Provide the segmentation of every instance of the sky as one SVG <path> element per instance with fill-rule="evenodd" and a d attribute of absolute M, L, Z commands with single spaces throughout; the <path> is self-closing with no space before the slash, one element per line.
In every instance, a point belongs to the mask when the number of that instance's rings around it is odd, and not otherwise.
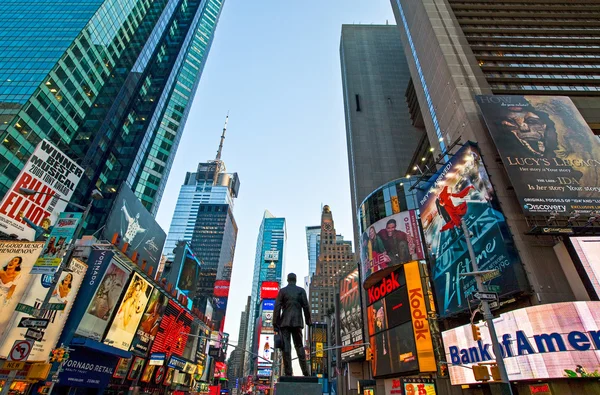
<path fill-rule="evenodd" d="M 276 216 L 286 218 L 287 236 L 285 277 L 290 271 L 296 273 L 300 282 L 308 273 L 305 227 L 320 224 L 321 206 L 327 204 L 331 207 L 337 232 L 352 241 L 353 235 L 339 51 L 341 24 L 395 24 L 389 0 L 226 0 L 215 37 L 179 146 L 157 216 L 157 221 L 168 232 L 178 195 L 186 173 L 195 170 L 199 162 L 214 159 L 227 111 L 230 115 L 222 157 L 229 172 L 237 172 L 241 182 L 239 195 L 234 208 L 234 216 L 239 227 L 225 327 L 233 344 L 237 344 L 240 316 L 250 293 L 258 232 L 265 208 Z"/>

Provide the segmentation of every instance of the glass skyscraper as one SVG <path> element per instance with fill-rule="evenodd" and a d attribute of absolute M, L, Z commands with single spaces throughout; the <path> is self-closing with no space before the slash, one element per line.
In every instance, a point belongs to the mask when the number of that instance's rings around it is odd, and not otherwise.
<path fill-rule="evenodd" d="M 96 229 L 105 221 L 112 194 L 125 182 L 153 215 L 157 211 L 171 166 L 212 41 L 224 0 L 66 0 L 1 0 L 0 6 L 0 135 L 0 196 L 4 195 L 40 139 L 48 139 L 87 169 L 73 197 L 75 202 L 86 203 L 94 187 L 104 192 L 105 199 L 97 203 L 88 221 L 88 229 Z"/>
<path fill-rule="evenodd" d="M 233 213 L 234 200 L 238 195 L 240 183 L 237 173 L 227 173 L 224 162 L 220 159 L 226 128 L 225 124 L 216 159 L 198 164 L 196 172 L 188 172 L 178 198 L 163 252 L 168 261 L 173 261 L 173 250 L 180 240 L 188 241 L 194 253 L 201 263 L 194 306 L 205 312 L 207 301 L 213 301 L 215 281 L 220 280 L 230 281 L 238 230 Z M 224 322 L 226 307 L 216 305 L 212 321 L 222 326 Z"/>
<path fill-rule="evenodd" d="M 281 284 L 283 274 L 285 270 L 285 248 L 287 236 L 285 218 L 281 217 L 276 217 L 267 210 L 266 210 L 260 227 L 257 241 L 250 307 L 248 317 L 248 332 L 246 338 L 246 349 L 251 352 L 255 352 L 258 345 L 256 342 L 256 322 L 259 316 L 260 308 L 260 288 L 263 281 L 276 281 Z M 257 359 L 247 358 L 245 362 L 244 372 L 246 376 L 253 373 L 255 367 L 254 363 Z M 270 250 L 268 260 L 264 254 Z M 272 257 L 277 257 L 277 259 L 272 259 Z"/>

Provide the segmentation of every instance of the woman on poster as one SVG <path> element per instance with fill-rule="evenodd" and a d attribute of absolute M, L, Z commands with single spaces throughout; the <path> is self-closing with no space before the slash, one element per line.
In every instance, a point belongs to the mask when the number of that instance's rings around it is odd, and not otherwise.
<path fill-rule="evenodd" d="M 7 304 L 11 298 L 16 288 L 18 280 L 21 274 L 21 266 L 23 258 L 19 256 L 14 256 L 0 271 L 0 296 L 3 300 L 3 304 Z"/>
<path fill-rule="evenodd" d="M 68 272 L 63 279 L 53 292 L 52 296 L 57 299 L 58 299 L 60 303 L 67 303 L 67 299 L 70 293 L 72 285 L 73 279 L 73 274 Z"/>

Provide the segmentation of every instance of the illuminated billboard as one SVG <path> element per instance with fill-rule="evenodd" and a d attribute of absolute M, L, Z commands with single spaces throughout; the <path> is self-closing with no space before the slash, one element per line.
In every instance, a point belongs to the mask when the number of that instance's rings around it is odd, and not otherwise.
<path fill-rule="evenodd" d="M 279 288 L 280 288 L 279 282 L 275 281 L 263 281 L 261 285 L 260 296 L 261 299 L 276 299 L 279 292 Z"/>
<path fill-rule="evenodd" d="M 145 311 L 137 329 L 136 334 L 132 342 L 132 349 L 144 355 L 147 355 L 149 346 L 158 332 L 160 321 L 164 313 L 169 298 L 157 288 L 155 288 L 150 297 Z"/>
<path fill-rule="evenodd" d="M 525 215 L 548 215 L 553 212 L 568 216 L 572 211 L 587 213 L 600 210 L 600 186 L 598 182 L 600 175 L 600 142 L 569 97 L 547 96 L 527 96 L 483 95 L 476 98 L 490 133 L 494 141 Z"/>
<path fill-rule="evenodd" d="M 163 316 L 160 322 L 160 325 L 151 349 L 151 353 L 164 353 L 168 356 L 174 355 L 181 356 L 185 348 L 191 328 L 193 317 L 190 313 L 186 311 L 172 300 L 169 300 Z"/>
<path fill-rule="evenodd" d="M 261 334 L 259 338 L 259 342 L 258 355 L 261 357 L 257 359 L 258 368 L 271 367 L 272 365 L 272 357 L 274 346 L 274 336 L 271 334 Z"/>
<path fill-rule="evenodd" d="M 363 324 L 359 285 L 359 273 L 357 268 L 341 279 L 339 285 L 339 319 L 340 333 L 342 345 L 341 354 L 341 358 L 344 363 L 355 359 L 364 357 L 364 346 L 356 346 L 359 344 L 365 343 L 363 337 Z"/>
<path fill-rule="evenodd" d="M 568 302 L 533 306 L 507 312 L 494 319 L 498 340 L 505 356 L 504 360 L 510 381 L 535 380 L 573 377 L 584 377 L 583 373 L 597 371 L 600 363 L 600 302 Z M 478 342 L 473 340 L 471 328 L 468 324 L 442 333 L 444 348 L 449 367 L 450 378 L 453 385 L 476 384 L 471 367 L 475 363 L 495 361 L 488 328 L 483 324 L 479 326 L 482 339 Z"/>
<path fill-rule="evenodd" d="M 181 258 L 181 270 L 177 279 L 177 288 L 185 295 L 192 300 L 196 296 L 197 288 L 197 284 L 200 272 L 200 262 L 198 259 L 186 243 L 178 252 L 175 257 L 176 261 Z"/>
<path fill-rule="evenodd" d="M 274 333 L 273 322 L 273 316 L 275 301 L 273 300 L 263 300 L 261 308 L 262 324 L 261 333 Z"/>
<path fill-rule="evenodd" d="M 0 241 L 0 333 L 4 333 L 5 329 L 11 316 L 33 277 L 30 272 L 41 252 L 44 242 L 24 242 Z"/>
<path fill-rule="evenodd" d="M 478 270 L 489 270 L 493 272 L 486 284 L 497 288 L 500 296 L 505 297 L 528 289 L 523 268 L 516 253 L 504 216 L 499 209 L 498 202 L 478 149 L 474 145 L 467 143 L 453 155 L 447 163 L 426 183 L 419 186 L 420 217 L 425 237 L 426 246 L 432 262 L 432 275 L 439 314 L 444 317 L 468 310 L 469 296 L 476 288 L 475 277 L 466 277 L 461 274 L 472 270 L 461 223 L 465 221 L 471 233 L 471 240 L 478 263 Z"/>
<path fill-rule="evenodd" d="M 368 288 L 398 266 L 411 261 L 425 259 L 415 210 L 409 210 L 381 219 L 373 224 L 363 232 L 360 242 L 361 271 L 364 288 Z"/>
<path fill-rule="evenodd" d="M 227 298 L 229 294 L 230 285 L 230 281 L 226 280 L 216 280 L 214 284 L 214 296 L 217 297 L 223 297 Z"/>
<path fill-rule="evenodd" d="M 594 291 L 597 297 L 600 297 L 600 237 L 571 237 L 570 240 L 578 256 L 591 287 Z"/>
<path fill-rule="evenodd" d="M 91 299 L 81 299 L 90 301 L 75 333 L 78 335 L 100 341 L 108 325 L 113 312 L 120 300 L 121 295 L 124 288 L 130 275 L 130 271 L 128 267 L 120 262 L 111 254 L 112 258 L 107 266 L 105 260 L 100 260 L 97 267 L 95 263 L 90 265 L 90 269 L 98 274 L 89 280 L 89 284 L 92 285 L 95 292 Z M 91 254 L 89 260 L 95 261 Z"/>
<path fill-rule="evenodd" d="M 48 319 L 48 326 L 41 332 L 33 331 L 42 336 L 40 340 L 35 342 L 28 358 L 31 361 L 46 361 L 51 351 L 56 345 L 68 317 L 85 275 L 88 265 L 77 259 L 72 259 L 66 269 L 62 272 L 55 289 L 51 296 L 50 301 L 55 307 L 61 306 L 61 309 L 51 310 L 39 318 Z M 25 339 L 28 328 L 18 327 L 24 319 L 31 318 L 31 314 L 15 310 L 4 333 L 2 345 L 0 349 L 0 355 L 6 358 L 15 340 Z M 44 274 L 31 275 L 30 285 L 22 297 L 20 303 L 25 306 L 41 306 L 47 294 L 49 285 L 44 279 Z"/>
<path fill-rule="evenodd" d="M 45 233 L 41 228 L 55 225 L 59 213 L 64 211 L 73 193 L 83 174 L 83 169 L 49 141 L 44 139 L 40 141 L 0 203 L 0 231 L 8 235 L 15 234 L 21 239 L 34 240 L 37 233 L 38 239 Z M 27 188 L 39 193 L 32 196 L 25 196 L 19 193 L 19 188 Z M 36 231 L 30 226 L 41 227 Z M 60 197 L 60 200 L 52 197 Z"/>
<path fill-rule="evenodd" d="M 103 342 L 114 347 L 128 351 L 139 324 L 143 316 L 143 314 L 154 287 L 137 273 L 134 273 L 131 279 L 128 287 L 123 297 Z"/>

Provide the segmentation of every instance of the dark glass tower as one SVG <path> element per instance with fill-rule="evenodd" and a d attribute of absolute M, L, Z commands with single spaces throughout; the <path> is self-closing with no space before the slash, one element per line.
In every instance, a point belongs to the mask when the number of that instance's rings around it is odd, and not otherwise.
<path fill-rule="evenodd" d="M 88 221 L 87 230 L 97 229 L 105 220 L 114 192 L 125 182 L 152 214 L 156 213 L 199 79 L 206 61 L 224 0 L 44 0 L 2 0 L 0 6 L 0 82 L 0 196 L 4 195 L 38 142 L 44 138 L 52 141 L 62 150 L 85 167 L 85 175 L 75 192 L 74 202 L 85 203 L 94 187 L 100 189 L 106 198 L 97 203 Z"/>

